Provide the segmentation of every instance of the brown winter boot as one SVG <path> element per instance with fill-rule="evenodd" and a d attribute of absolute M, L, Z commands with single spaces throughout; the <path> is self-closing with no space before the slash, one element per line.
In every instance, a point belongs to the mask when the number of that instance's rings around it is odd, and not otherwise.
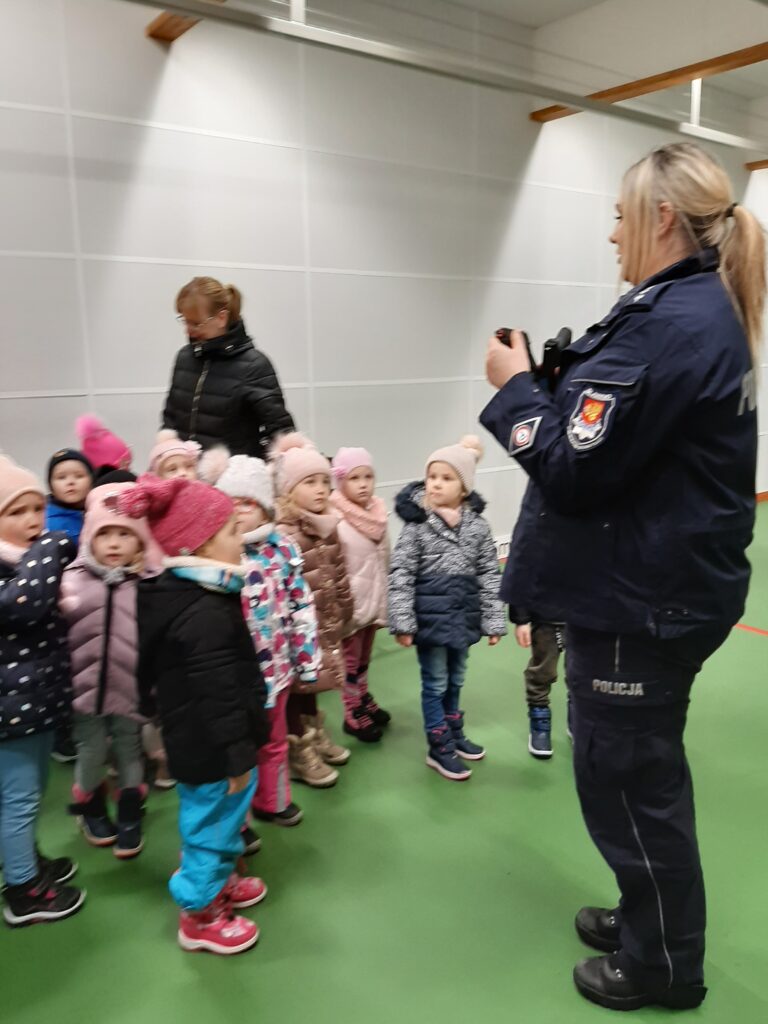
<path fill-rule="evenodd" d="M 329 768 L 319 756 L 315 748 L 316 736 L 314 729 L 308 729 L 301 738 L 294 735 L 288 735 L 289 749 L 289 769 L 291 779 L 303 782 L 315 788 L 328 788 L 334 785 L 338 779 L 338 773 L 334 768 Z"/>
<path fill-rule="evenodd" d="M 302 716 L 302 723 L 306 730 L 313 730 L 315 734 L 314 746 L 318 755 L 326 764 L 335 765 L 343 765 L 347 763 L 352 755 L 350 750 L 334 743 L 325 727 L 325 715 L 324 711 L 318 711 L 317 716 Z"/>

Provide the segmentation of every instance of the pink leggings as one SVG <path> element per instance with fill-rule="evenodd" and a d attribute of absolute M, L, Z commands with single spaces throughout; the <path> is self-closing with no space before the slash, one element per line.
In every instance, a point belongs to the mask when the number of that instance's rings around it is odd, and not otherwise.
<path fill-rule="evenodd" d="M 286 809 L 291 802 L 291 795 L 288 766 L 288 750 L 286 708 L 291 688 L 285 688 L 277 695 L 275 707 L 268 710 L 270 729 L 269 741 L 258 750 L 258 782 L 252 805 L 255 810 L 272 813 L 277 813 Z"/>
<path fill-rule="evenodd" d="M 346 676 L 343 691 L 343 699 L 346 716 L 350 716 L 353 710 L 359 706 L 368 691 L 368 669 L 377 629 L 371 624 L 343 640 L 343 648 L 345 660 Z"/>

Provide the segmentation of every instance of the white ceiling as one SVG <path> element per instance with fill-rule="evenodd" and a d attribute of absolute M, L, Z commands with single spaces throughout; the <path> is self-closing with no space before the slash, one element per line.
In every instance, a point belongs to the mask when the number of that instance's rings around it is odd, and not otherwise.
<path fill-rule="evenodd" d="M 462 5 L 485 13 L 507 18 L 529 27 L 537 28 L 597 5 L 601 0 L 458 0 Z"/>

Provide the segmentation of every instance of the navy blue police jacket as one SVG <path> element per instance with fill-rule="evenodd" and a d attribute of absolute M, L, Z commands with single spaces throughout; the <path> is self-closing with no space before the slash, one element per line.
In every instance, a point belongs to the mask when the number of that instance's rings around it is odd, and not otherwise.
<path fill-rule="evenodd" d="M 754 527 L 757 442 L 756 381 L 744 330 L 718 272 L 719 252 L 709 248 L 658 273 L 622 297 L 607 316 L 565 351 L 558 385 L 552 395 L 526 372 L 513 377 L 484 409 L 480 421 L 515 458 L 530 478 L 514 532 L 500 596 L 511 605 L 535 608 L 539 618 L 601 631 L 643 633 L 669 639 L 706 626 L 733 626 L 743 611 L 751 571 L 746 552 Z"/>

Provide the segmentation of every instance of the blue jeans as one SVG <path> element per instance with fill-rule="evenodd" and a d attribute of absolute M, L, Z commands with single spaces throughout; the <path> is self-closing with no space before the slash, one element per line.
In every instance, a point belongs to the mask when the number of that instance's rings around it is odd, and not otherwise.
<path fill-rule="evenodd" d="M 421 699 L 425 730 L 428 732 L 444 724 L 446 714 L 458 712 L 460 703 L 460 694 L 464 681 L 467 660 L 469 652 L 467 648 L 459 649 L 437 646 L 416 646 L 421 673 L 422 686 Z"/>
<path fill-rule="evenodd" d="M 257 772 L 254 768 L 249 785 L 240 793 L 227 795 L 228 779 L 196 786 L 179 783 L 177 787 L 179 798 L 179 827 L 182 843 L 181 866 L 170 879 L 169 888 L 175 902 L 186 911 L 198 911 L 204 909 L 215 899 L 234 870 L 238 859 L 243 854 L 244 844 L 241 834 L 256 786 Z"/>
<path fill-rule="evenodd" d="M 36 878 L 39 873 L 35 845 L 35 831 L 41 800 L 47 784 L 49 763 L 55 734 L 51 731 L 28 737 L 0 742 L 0 848 L 5 884 L 11 886 L 22 885 Z"/>

